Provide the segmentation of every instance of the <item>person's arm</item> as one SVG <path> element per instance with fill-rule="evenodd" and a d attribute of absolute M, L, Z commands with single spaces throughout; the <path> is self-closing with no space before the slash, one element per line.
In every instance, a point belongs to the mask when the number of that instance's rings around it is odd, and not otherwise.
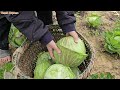
<path fill-rule="evenodd" d="M 69 35 L 71 35 L 74 39 L 74 40 L 77 44 L 78 40 L 78 33 L 77 35 L 75 25 L 76 19 L 74 15 L 74 12 L 72 11 L 56 11 L 56 15 L 59 26 L 62 28 L 64 34 Z"/>
<path fill-rule="evenodd" d="M 51 41 L 53 40 L 53 38 L 51 34 L 48 30 L 48 27 L 44 25 L 44 23 L 36 17 L 34 11 L 19 11 L 19 12 L 18 16 L 17 14 L 13 15 L 10 14 L 8 15 L 9 14 L 5 15 L 5 16 L 9 22 L 13 23 L 14 26 L 20 30 L 20 32 L 21 32 L 32 42 L 34 42 L 40 40 L 41 42 L 42 43 L 46 45 Z"/>
<path fill-rule="evenodd" d="M 22 32 L 31 42 L 40 41 L 41 41 L 42 44 L 46 45 L 51 57 L 54 59 L 53 51 L 54 49 L 57 53 L 61 53 L 60 52 L 59 48 L 58 48 L 53 40 L 53 36 L 51 34 L 48 30 L 48 27 L 44 25 L 44 23 L 36 17 L 34 11 L 19 11 L 19 14 L 17 15 L 5 15 L 5 16 L 9 22 L 13 23 L 14 26 L 20 30 L 20 32 Z"/>
<path fill-rule="evenodd" d="M 58 23 L 62 29 L 64 34 L 65 34 L 71 31 L 76 31 L 75 26 L 76 19 L 74 15 L 74 11 L 56 11 L 56 15 Z"/>

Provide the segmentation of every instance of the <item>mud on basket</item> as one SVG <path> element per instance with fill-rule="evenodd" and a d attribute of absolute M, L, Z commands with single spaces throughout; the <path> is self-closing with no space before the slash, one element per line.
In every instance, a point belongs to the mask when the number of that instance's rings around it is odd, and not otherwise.
<path fill-rule="evenodd" d="M 36 42 L 31 45 L 28 44 L 27 46 L 27 44 L 19 48 L 14 52 L 13 57 L 13 62 L 14 62 L 16 66 L 14 70 L 14 73 L 16 69 L 17 71 L 16 70 L 17 74 L 15 74 L 18 79 L 29 79 L 31 78 L 32 80 L 33 76 L 35 67 L 36 60 L 38 53 L 42 52 L 43 51 L 47 51 L 47 48 L 46 47 L 41 45 L 39 42 Z M 79 78 L 82 79 L 86 78 L 89 74 L 92 68 L 94 59 L 94 53 L 92 48 L 82 35 L 81 36 L 78 32 L 79 37 L 84 41 L 86 48 L 88 56 L 89 55 L 86 59 L 82 64 L 80 64 L 79 68 L 82 72 L 83 73 L 79 75 Z M 63 37 L 64 37 L 64 35 L 58 25 L 53 25 L 49 27 L 51 32 L 53 35 L 55 39 L 55 41 L 57 41 Z"/>

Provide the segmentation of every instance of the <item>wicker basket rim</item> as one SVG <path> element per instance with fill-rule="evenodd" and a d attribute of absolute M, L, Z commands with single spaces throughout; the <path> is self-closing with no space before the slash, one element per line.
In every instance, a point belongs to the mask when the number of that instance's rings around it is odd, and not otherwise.
<path fill-rule="evenodd" d="M 24 52 L 29 46 L 28 44 L 24 44 L 24 45 L 16 49 L 14 53 L 13 52 L 12 61 L 14 63 L 15 67 L 16 68 L 20 70 L 19 71 L 18 74 L 15 75 L 19 75 L 30 79 L 34 79 L 28 76 L 24 75 L 24 73 L 19 69 L 16 63 L 19 62 L 20 57 L 22 56 Z M 90 51 L 91 52 L 92 52 L 91 56 L 90 60 L 91 59 L 89 64 L 85 70 L 84 70 L 82 74 L 79 75 L 79 79 L 84 79 L 89 75 L 94 63 L 94 58 L 95 60 L 94 56 L 95 58 L 94 53 L 95 52 L 93 48 L 89 43 L 89 41 L 87 41 L 85 37 L 82 35 L 80 36 L 83 37 L 86 42 L 88 43 L 90 48 L 89 47 Z M 15 70 L 17 69 L 13 69 Z"/>

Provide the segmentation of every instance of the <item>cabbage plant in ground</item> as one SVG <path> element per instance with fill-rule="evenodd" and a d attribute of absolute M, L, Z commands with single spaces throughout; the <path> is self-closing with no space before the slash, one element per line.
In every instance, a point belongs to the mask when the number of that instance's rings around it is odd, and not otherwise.
<path fill-rule="evenodd" d="M 108 51 L 110 53 L 118 53 L 120 56 L 120 28 L 116 28 L 111 31 L 107 31 L 104 33 L 105 43 L 104 48 L 105 46 L 106 51 Z"/>
<path fill-rule="evenodd" d="M 115 79 L 115 76 L 113 75 L 109 72 L 99 72 L 101 73 L 96 73 L 91 75 L 88 77 L 86 78 L 89 79 Z"/>
<path fill-rule="evenodd" d="M 86 53 L 86 48 L 84 42 L 80 39 L 79 38 L 78 43 L 75 43 L 73 37 L 69 36 L 67 37 L 65 37 L 61 39 L 57 42 L 57 45 L 60 49 L 62 53 L 59 55 L 55 52 L 57 51 L 54 51 L 54 57 L 55 57 L 54 61 L 57 63 L 58 63 L 68 66 L 72 67 L 76 67 L 80 65 L 86 58 L 88 55 Z"/>
<path fill-rule="evenodd" d="M 13 46 L 15 47 L 19 47 L 26 41 L 26 37 L 20 32 L 19 31 L 12 23 L 9 34 L 9 38 L 7 39 L 9 39 L 9 43 Z"/>
<path fill-rule="evenodd" d="M 101 16 L 97 13 L 92 13 L 86 17 L 87 21 L 87 23 L 90 27 L 97 28 L 102 24 Z"/>
<path fill-rule="evenodd" d="M 70 67 L 65 66 L 61 64 L 54 64 L 50 66 L 47 70 L 45 74 L 44 79 L 76 79 L 76 76 L 75 75 L 70 68 Z"/>

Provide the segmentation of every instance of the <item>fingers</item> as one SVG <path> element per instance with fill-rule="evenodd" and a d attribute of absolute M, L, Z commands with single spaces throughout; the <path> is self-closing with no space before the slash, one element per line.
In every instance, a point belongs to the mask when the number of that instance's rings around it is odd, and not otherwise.
<path fill-rule="evenodd" d="M 66 33 L 66 36 L 69 36 L 69 33 Z"/>
<path fill-rule="evenodd" d="M 53 48 L 58 54 L 61 54 L 61 52 L 59 48 L 58 48 L 56 44 Z"/>
<path fill-rule="evenodd" d="M 67 34 L 65 35 L 69 35 L 68 34 L 72 36 L 74 38 L 74 42 L 77 43 L 78 43 L 78 38 L 79 40 L 78 34 L 74 31 L 72 31 Z"/>
<path fill-rule="evenodd" d="M 52 59 L 56 59 L 54 57 L 52 48 L 48 48 L 48 51 Z"/>
<path fill-rule="evenodd" d="M 53 50 L 54 49 L 59 55 L 61 53 L 60 49 L 59 49 L 56 44 L 53 40 L 49 43 L 51 43 L 50 46 Z"/>
<path fill-rule="evenodd" d="M 8 57 L 2 58 L 0 60 L 0 66 L 11 61 L 11 57 L 10 56 L 6 56 Z"/>
<path fill-rule="evenodd" d="M 52 40 L 47 46 L 47 48 L 52 59 L 55 59 L 53 52 L 54 49 L 60 56 L 61 52 L 60 50 L 57 46 L 56 43 Z"/>

